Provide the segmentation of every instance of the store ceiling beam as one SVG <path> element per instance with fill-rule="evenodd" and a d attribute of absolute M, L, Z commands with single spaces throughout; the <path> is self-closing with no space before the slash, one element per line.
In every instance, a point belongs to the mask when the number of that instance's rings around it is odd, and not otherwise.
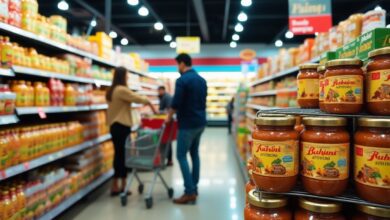
<path fill-rule="evenodd" d="M 210 40 L 210 37 L 208 27 L 206 16 L 203 3 L 203 0 L 192 0 L 195 10 L 200 26 L 201 31 L 203 39 L 207 42 L 211 41 Z"/>
<path fill-rule="evenodd" d="M 111 20 L 112 12 L 112 0 L 105 0 L 105 32 L 108 33 L 111 31 L 111 24 L 112 18 Z"/>
<path fill-rule="evenodd" d="M 162 19 L 161 18 L 154 10 L 149 3 L 148 0 L 142 0 L 143 5 L 147 8 L 148 8 L 150 13 L 157 21 L 162 23 L 164 26 L 164 30 L 168 33 L 166 34 L 171 34 L 169 35 L 173 36 L 171 32 L 166 26 Z"/>
<path fill-rule="evenodd" d="M 225 3 L 225 8 L 223 24 L 222 39 L 223 40 L 225 40 L 226 39 L 228 23 L 230 7 L 230 0 L 226 0 Z"/>
<path fill-rule="evenodd" d="M 91 6 L 83 0 L 72 0 L 77 3 L 81 6 L 83 7 L 90 12 L 100 19 L 104 21 L 105 20 L 105 16 L 100 12 L 93 7 Z M 123 31 L 119 28 L 114 25 L 111 25 L 111 29 L 115 31 L 122 36 L 125 37 L 131 42 L 137 45 L 139 45 L 139 43 L 131 36 Z"/>

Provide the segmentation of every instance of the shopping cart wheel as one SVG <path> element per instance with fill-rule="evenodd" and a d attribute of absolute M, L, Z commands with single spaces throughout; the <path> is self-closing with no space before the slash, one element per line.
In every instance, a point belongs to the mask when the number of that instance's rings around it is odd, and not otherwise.
<path fill-rule="evenodd" d="M 144 184 L 140 184 L 138 187 L 138 190 L 139 194 L 142 194 L 144 190 Z"/>
<path fill-rule="evenodd" d="M 151 196 L 150 198 L 146 198 L 145 200 L 146 208 L 148 209 L 152 208 L 153 204 L 153 199 Z"/>
<path fill-rule="evenodd" d="M 128 198 L 126 194 L 121 194 L 120 196 L 121 204 L 123 207 L 127 205 Z"/>
<path fill-rule="evenodd" d="M 168 191 L 168 195 L 170 199 L 173 198 L 174 192 L 173 188 L 169 188 Z"/>

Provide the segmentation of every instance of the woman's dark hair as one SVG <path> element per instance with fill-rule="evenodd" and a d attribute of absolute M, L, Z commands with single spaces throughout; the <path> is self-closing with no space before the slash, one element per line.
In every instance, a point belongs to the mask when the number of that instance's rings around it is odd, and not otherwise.
<path fill-rule="evenodd" d="M 127 81 L 126 83 L 127 75 L 127 69 L 123 67 L 119 67 L 115 68 L 113 79 L 111 87 L 109 87 L 106 93 L 106 100 L 108 101 L 112 101 L 112 95 L 114 90 L 118 85 L 127 86 Z"/>

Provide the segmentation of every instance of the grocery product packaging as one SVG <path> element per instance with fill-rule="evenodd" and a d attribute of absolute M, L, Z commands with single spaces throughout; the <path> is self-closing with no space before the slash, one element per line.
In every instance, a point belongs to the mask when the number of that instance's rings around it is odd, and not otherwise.
<path fill-rule="evenodd" d="M 386 25 L 386 11 L 384 10 L 371 10 L 364 14 L 363 18 L 363 22 L 362 33 L 364 33 L 368 32 L 377 28 L 384 28 Z"/>
<path fill-rule="evenodd" d="M 345 58 L 353 58 L 357 55 L 357 51 L 359 43 L 359 40 L 360 38 L 354 40 L 340 48 L 336 50 L 338 58 L 342 59 Z"/>
<path fill-rule="evenodd" d="M 390 46 L 390 29 L 388 28 L 377 28 L 375 29 L 370 31 L 364 34 L 359 37 L 359 43 L 357 53 L 358 58 L 365 60 L 368 58 L 368 53 L 373 50 L 376 49 L 384 47 Z"/>

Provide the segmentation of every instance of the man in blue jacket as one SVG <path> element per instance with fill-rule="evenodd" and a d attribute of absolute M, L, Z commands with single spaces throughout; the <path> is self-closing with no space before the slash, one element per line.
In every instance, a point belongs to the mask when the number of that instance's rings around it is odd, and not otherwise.
<path fill-rule="evenodd" d="M 183 196 L 174 200 L 174 203 L 179 204 L 195 204 L 198 193 L 198 185 L 200 174 L 200 166 L 199 149 L 200 139 L 206 125 L 206 108 L 207 86 L 205 79 L 200 76 L 192 67 L 192 60 L 190 56 L 186 54 L 180 54 L 176 57 L 179 73 L 182 75 L 177 79 L 175 87 L 175 92 L 167 120 L 168 122 L 172 120 L 172 116 L 176 113 L 178 122 L 179 130 L 177 140 L 177 158 L 183 175 L 185 191 Z M 189 151 L 192 161 L 192 172 L 191 172 L 187 158 L 187 154 Z"/>

